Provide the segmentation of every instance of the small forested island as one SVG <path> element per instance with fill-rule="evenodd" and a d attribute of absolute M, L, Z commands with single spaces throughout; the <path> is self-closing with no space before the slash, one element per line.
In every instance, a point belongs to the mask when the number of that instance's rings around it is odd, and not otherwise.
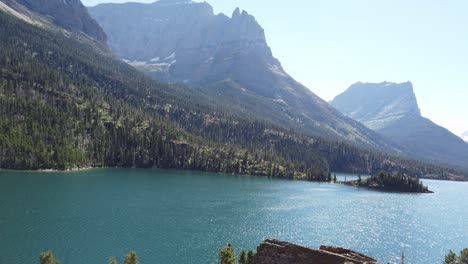
<path fill-rule="evenodd" d="M 358 187 L 362 187 L 379 190 L 390 191 L 394 192 L 417 193 L 434 193 L 428 189 L 428 187 L 423 185 L 419 178 L 412 177 L 404 175 L 400 173 L 396 174 L 384 171 L 382 171 L 377 174 L 365 179 L 361 179 L 361 176 L 358 180 L 348 181 L 343 183 L 349 185 Z"/>

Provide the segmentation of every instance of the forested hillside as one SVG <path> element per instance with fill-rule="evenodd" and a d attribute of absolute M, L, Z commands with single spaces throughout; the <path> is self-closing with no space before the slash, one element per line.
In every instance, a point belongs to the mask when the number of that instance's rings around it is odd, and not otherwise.
<path fill-rule="evenodd" d="M 147 167 L 176 168 L 247 174 L 266 175 L 289 178 L 304 178 L 312 180 L 327 180 L 329 170 L 368 173 L 384 169 L 389 171 L 396 170 L 422 176 L 446 177 L 454 172 L 446 169 L 369 152 L 341 143 L 333 143 L 317 138 L 311 138 L 241 113 L 222 105 L 201 92 L 174 85 L 167 85 L 158 83 L 107 53 L 74 38 L 72 34 L 64 34 L 33 26 L 5 13 L 0 12 L 0 125 L 0 167 L 14 169 L 63 169 L 92 166 Z"/>
<path fill-rule="evenodd" d="M 159 107 L 151 100 L 157 90 L 160 96 L 164 93 L 177 92 L 178 89 L 149 82 L 154 87 L 148 87 L 148 80 L 130 67 L 91 50 L 89 46 L 81 45 L 72 38 L 31 26 L 15 18 L 0 12 L 0 31 L 1 37 L 0 63 L 1 67 L 0 98 L 0 160 L 2 168 L 23 169 L 44 169 L 48 168 L 63 169 L 94 166 L 150 167 L 200 169 L 209 171 L 269 175 L 283 177 L 305 177 L 308 172 L 305 166 L 293 168 L 293 163 L 269 154 L 258 152 L 252 153 L 239 147 L 215 143 L 195 137 L 168 122 L 168 118 L 159 116 L 156 112 L 143 111 L 142 107 Z M 140 103 L 147 104 L 138 107 Z"/>

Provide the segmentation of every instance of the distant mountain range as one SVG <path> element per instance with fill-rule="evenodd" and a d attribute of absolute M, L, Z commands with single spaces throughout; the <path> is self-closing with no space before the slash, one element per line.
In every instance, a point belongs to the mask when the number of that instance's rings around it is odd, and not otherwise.
<path fill-rule="evenodd" d="M 264 31 L 252 15 L 237 8 L 230 17 L 223 14 L 215 15 L 211 6 L 206 3 L 196 3 L 189 1 L 170 1 L 166 0 L 148 4 L 137 3 L 115 4 L 103 4 L 88 8 L 90 13 L 100 24 L 108 36 L 108 42 L 113 51 L 128 63 L 138 68 L 159 81 L 181 83 L 200 90 L 226 105 L 232 105 L 238 111 L 254 115 L 287 128 L 292 128 L 310 135 L 318 136 L 337 141 L 345 141 L 362 147 L 383 150 L 395 153 L 400 153 L 395 144 L 359 123 L 343 115 L 298 82 L 285 72 L 280 63 L 273 55 L 266 41 Z"/>
<path fill-rule="evenodd" d="M 408 153 L 419 158 L 459 167 L 464 169 L 468 168 L 468 144 L 446 129 L 421 116 L 411 82 L 401 83 L 392 83 L 388 82 L 378 83 L 364 83 L 358 82 L 350 87 L 343 93 L 337 96 L 330 104 L 350 117 L 364 124 L 370 128 L 386 136 L 399 143 L 401 147 Z"/>

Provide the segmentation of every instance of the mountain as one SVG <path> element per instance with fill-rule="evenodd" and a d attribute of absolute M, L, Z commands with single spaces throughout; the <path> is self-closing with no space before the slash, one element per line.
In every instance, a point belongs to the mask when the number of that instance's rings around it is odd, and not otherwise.
<path fill-rule="evenodd" d="M 9 36 L 0 38 L 0 134 L 0 168 L 11 169 L 65 169 L 89 167 L 148 167 L 171 168 L 258 175 L 309 180 L 327 180 L 329 170 L 360 173 L 374 173 L 380 170 L 395 171 L 415 176 L 448 179 L 460 179 L 461 174 L 452 170 L 362 149 L 343 143 L 337 143 L 295 132 L 238 110 L 201 91 L 177 85 L 159 83 L 119 59 L 104 45 L 97 45 L 95 40 L 79 32 L 68 31 L 51 22 L 49 18 L 31 10 L 20 4 L 6 5 L 4 0 L 0 0 L 0 36 Z"/>
<path fill-rule="evenodd" d="M 388 82 L 378 83 L 364 83 L 358 82 L 343 93 L 338 96 L 330 103 L 335 107 L 350 117 L 364 124 L 370 128 L 392 139 L 400 144 L 406 152 L 420 158 L 444 164 L 448 164 L 462 168 L 468 168 L 468 144 L 464 142 L 458 137 L 446 129 L 421 116 L 411 82 L 401 83 L 392 83 Z"/>
<path fill-rule="evenodd" d="M 405 116 L 419 116 L 421 115 L 412 86 L 410 82 L 398 84 L 386 82 L 379 84 L 366 84 L 358 82 L 350 87 L 346 92 L 334 98 L 331 104 L 339 110 L 354 119 L 363 123 L 368 127 L 374 130 L 380 130 L 386 127 Z"/>
<path fill-rule="evenodd" d="M 54 24 L 70 31 L 83 33 L 93 38 L 102 43 L 106 43 L 107 37 L 103 30 L 94 19 L 90 16 L 86 7 L 82 4 L 80 0 L 2 0 L 2 2 L 14 9 L 19 9 L 18 12 L 25 12 L 29 15 L 34 15 L 31 11 L 38 13 L 46 17 L 51 19 Z"/>
<path fill-rule="evenodd" d="M 466 142 L 468 142 L 468 131 L 464 133 L 461 135 L 461 138 Z"/>
<path fill-rule="evenodd" d="M 189 1 L 170 1 L 166 0 L 148 4 L 137 3 L 115 4 L 103 4 L 88 8 L 90 13 L 100 24 L 108 36 L 110 48 L 126 62 L 138 68 L 159 81 L 179 83 L 194 87 L 228 105 L 235 106 L 236 111 L 263 118 L 268 121 L 312 135 L 338 141 L 343 141 L 368 148 L 385 150 L 391 152 L 398 152 L 394 144 L 361 124 L 343 115 L 298 82 L 285 72 L 280 62 L 274 57 L 267 43 L 264 31 L 253 16 L 237 8 L 230 17 L 223 14 L 215 15 L 211 6 L 206 3 L 197 3 Z"/>

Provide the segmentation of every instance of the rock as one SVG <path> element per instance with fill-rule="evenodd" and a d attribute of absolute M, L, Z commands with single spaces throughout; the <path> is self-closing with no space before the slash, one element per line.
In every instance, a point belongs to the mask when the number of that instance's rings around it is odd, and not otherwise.
<path fill-rule="evenodd" d="M 306 247 L 283 241 L 267 239 L 258 246 L 254 263 L 257 264 L 377 264 L 378 262 L 374 259 L 354 251 L 337 247 L 327 246 L 321 246 L 319 250 Z"/>
<path fill-rule="evenodd" d="M 394 122 L 406 116 L 419 116 L 421 115 L 413 89 L 412 82 L 400 83 L 392 83 L 388 82 L 376 83 L 365 83 L 359 82 L 352 85 L 343 93 L 335 97 L 331 104 L 339 110 L 352 118 L 361 122 L 370 128 L 376 130 L 382 129 Z"/>
<path fill-rule="evenodd" d="M 20 4 L 24 5 L 31 10 L 47 16 L 51 17 L 56 25 L 73 32 L 81 32 L 93 38 L 102 43 L 106 43 L 107 37 L 103 30 L 95 20 L 90 16 L 86 7 L 82 4 L 80 0 L 16 0 Z M 16 1 L 14 0 L 8 0 L 11 1 Z"/>

